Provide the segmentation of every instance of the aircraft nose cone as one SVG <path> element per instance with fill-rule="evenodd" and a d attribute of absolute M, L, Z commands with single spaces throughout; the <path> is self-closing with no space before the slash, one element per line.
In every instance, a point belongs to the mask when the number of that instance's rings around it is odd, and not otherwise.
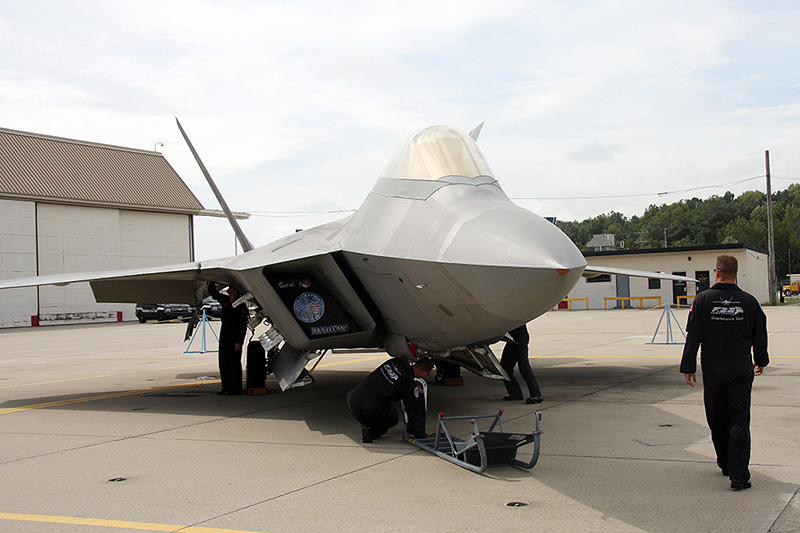
<path fill-rule="evenodd" d="M 586 265 L 585 259 L 573 242 L 556 226 L 537 215 L 510 202 L 505 202 L 490 209 L 478 211 L 472 216 L 464 217 L 463 223 L 443 253 L 447 258 L 459 263 L 561 270 L 583 269 Z"/>
<path fill-rule="evenodd" d="M 510 202 L 504 202 L 490 209 L 485 209 L 469 217 L 462 217 L 463 222 L 443 255 L 452 262 L 449 268 L 451 273 L 474 299 L 484 316 L 478 323 L 494 324 L 498 329 L 503 326 L 509 329 L 538 316 L 554 306 L 567 294 L 578 281 L 586 265 L 584 257 L 568 237 L 552 223 Z M 481 326 L 473 325 L 473 329 L 479 330 Z"/>

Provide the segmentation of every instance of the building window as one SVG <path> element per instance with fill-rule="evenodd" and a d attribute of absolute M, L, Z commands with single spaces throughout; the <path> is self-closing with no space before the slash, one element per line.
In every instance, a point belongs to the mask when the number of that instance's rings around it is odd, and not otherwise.
<path fill-rule="evenodd" d="M 609 274 L 602 274 L 588 279 L 586 279 L 587 283 L 609 282 L 611 282 L 611 275 Z"/>
<path fill-rule="evenodd" d="M 648 278 L 648 289 L 653 290 L 657 290 L 661 289 L 661 279 L 655 278 Z"/>

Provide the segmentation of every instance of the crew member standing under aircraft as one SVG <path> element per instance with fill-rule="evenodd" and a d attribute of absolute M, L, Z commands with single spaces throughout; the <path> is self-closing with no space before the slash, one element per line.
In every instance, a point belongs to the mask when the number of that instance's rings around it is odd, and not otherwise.
<path fill-rule="evenodd" d="M 210 295 L 222 305 L 221 316 L 221 327 L 219 339 L 219 351 L 218 360 L 222 388 L 218 392 L 218 394 L 231 395 L 242 395 L 242 349 L 249 319 L 249 311 L 245 302 L 234 308 L 232 304 L 240 297 L 239 289 L 232 285 L 228 287 L 227 295 L 217 290 L 216 284 L 212 282 L 208 288 Z"/>
<path fill-rule="evenodd" d="M 750 416 L 751 394 L 754 375 L 761 375 L 768 363 L 766 317 L 758 301 L 751 295 L 741 290 L 735 283 L 738 267 L 737 261 L 733 256 L 722 255 L 717 258 L 715 273 L 716 283 L 695 297 L 687 322 L 687 336 L 679 371 L 685 374 L 686 382 L 694 388 L 696 380 L 696 354 L 701 345 L 701 363 L 704 391 L 704 405 L 718 464 L 724 475 L 730 477 L 732 490 L 741 490 L 751 487 L 749 465 L 751 441 L 750 432 Z"/>
<path fill-rule="evenodd" d="M 363 442 L 368 443 L 384 434 L 399 422 L 398 410 L 392 405 L 392 401 L 403 400 L 408 419 L 407 433 L 417 437 L 425 436 L 425 407 L 423 391 L 415 382 L 413 378 L 425 378 L 433 367 L 433 361 L 428 358 L 419 359 L 413 366 L 409 361 L 398 358 L 392 358 L 381 365 L 360 384 L 347 394 L 347 404 L 354 417 L 361 425 Z"/>
<path fill-rule="evenodd" d="M 518 366 L 521 375 L 528 387 L 531 396 L 526 399 L 527 404 L 537 404 L 543 401 L 538 383 L 529 362 L 528 354 L 529 334 L 525 324 L 507 333 L 503 339 L 506 343 L 501 358 L 501 365 L 508 375 L 510 379 L 503 382 L 509 395 L 503 398 L 504 401 L 523 400 L 522 389 L 514 374 L 514 367 Z"/>

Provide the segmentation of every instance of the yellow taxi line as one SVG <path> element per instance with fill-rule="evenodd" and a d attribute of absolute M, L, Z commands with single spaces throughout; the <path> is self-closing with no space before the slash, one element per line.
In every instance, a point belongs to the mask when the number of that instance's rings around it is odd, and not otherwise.
<path fill-rule="evenodd" d="M 208 380 L 204 381 L 160 387 L 94 396 L 34 404 L 12 408 L 0 409 L 0 415 L 30 410 L 63 406 L 100 400 L 117 398 L 183 388 L 205 384 L 219 383 L 221 380 Z M 554 355 L 550 356 L 534 356 L 534 359 L 559 359 L 572 358 L 576 359 L 617 358 L 641 359 L 645 358 L 680 359 L 674 355 L 631 355 L 627 356 L 617 355 Z M 328 363 L 319 365 L 320 369 L 362 362 L 381 360 L 386 359 L 386 355 L 353 359 L 344 361 Z M 773 356 L 772 359 L 787 359 L 800 358 L 800 356 Z M 76 379 L 87 379 L 85 378 L 72 378 Z M 181 367 L 169 367 L 173 368 L 183 368 Z"/>
<path fill-rule="evenodd" d="M 217 379 L 160 387 L 100 395 L 27 405 L 12 408 L 0 409 L 0 415 L 37 409 L 57 407 L 93 401 L 118 398 L 123 397 L 164 391 L 206 384 L 214 384 L 221 381 Z M 328 363 L 319 367 L 329 367 L 355 363 L 365 361 L 369 361 L 385 359 L 386 355 L 377 357 L 361 358 L 338 362 Z M 104 376 L 94 376 L 87 378 L 73 378 L 50 382 L 48 383 L 54 383 L 111 376 L 125 374 L 124 372 L 117 374 L 111 374 Z M 196 364 L 164 368 L 157 370 L 166 370 L 188 366 L 196 366 Z"/>
<path fill-rule="evenodd" d="M 555 354 L 557 355 L 535 355 L 529 356 L 533 359 L 560 359 L 564 358 L 587 359 L 607 358 L 610 359 L 646 359 L 651 358 L 670 359 L 674 359 L 679 362 L 681 357 L 680 354 L 674 355 L 561 355 Z M 800 355 L 792 356 L 774 356 L 770 355 L 770 360 L 777 359 L 793 359 L 800 358 Z"/>
<path fill-rule="evenodd" d="M 154 369 L 140 370 L 99 375 L 68 378 L 43 382 L 22 384 L 0 387 L 0 390 L 4 390 L 17 388 L 46 385 L 75 381 L 95 379 L 105 378 L 123 375 L 135 374 L 145 372 L 150 373 L 160 371 L 178 369 L 206 365 L 211 363 L 211 361 L 207 362 L 201 363 L 194 363 L 186 365 L 181 365 Z M 216 360 L 212 363 L 216 364 Z"/>
<path fill-rule="evenodd" d="M 79 398 L 34 404 L 12 408 L 0 409 L 0 415 L 30 410 L 63 406 L 100 400 L 117 398 L 158 392 L 207 384 L 219 383 L 221 380 L 205 380 L 207 381 L 196 382 L 145 389 L 115 393 Z"/>
<path fill-rule="evenodd" d="M 64 516 L 0 512 L 0 520 L 10 520 L 28 522 L 36 522 L 88 526 L 92 526 L 151 531 L 182 533 L 259 533 L 252 531 L 237 530 L 229 529 L 152 523 L 105 519 Z"/>
<path fill-rule="evenodd" d="M 362 362 L 367 362 L 386 359 L 389 356 L 386 354 L 382 354 L 384 355 L 378 356 L 368 357 L 348 360 L 344 361 L 327 363 L 318 365 L 318 368 L 326 368 Z"/>

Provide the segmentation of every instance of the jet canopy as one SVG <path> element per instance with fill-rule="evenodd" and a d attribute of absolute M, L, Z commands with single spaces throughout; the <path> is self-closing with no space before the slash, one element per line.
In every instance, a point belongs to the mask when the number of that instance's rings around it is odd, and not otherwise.
<path fill-rule="evenodd" d="M 431 126 L 415 132 L 397 149 L 380 175 L 384 178 L 427 180 L 433 181 L 446 176 L 461 176 L 474 179 L 479 176 L 492 176 L 491 170 L 483 155 L 473 139 L 463 132 L 455 128 L 447 126 Z"/>

